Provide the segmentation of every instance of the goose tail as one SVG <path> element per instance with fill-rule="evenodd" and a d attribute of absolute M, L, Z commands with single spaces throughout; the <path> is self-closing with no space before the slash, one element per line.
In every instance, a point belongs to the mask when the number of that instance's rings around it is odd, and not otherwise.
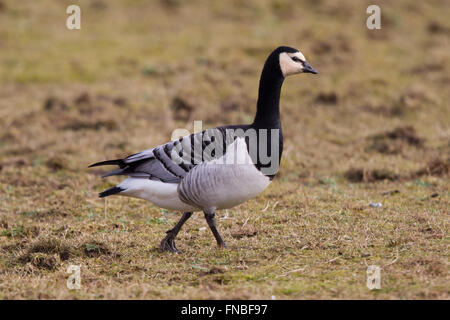
<path fill-rule="evenodd" d="M 126 165 L 123 160 L 124 159 L 116 159 L 114 160 L 108 160 L 95 163 L 88 166 L 89 168 L 98 166 L 109 165 L 117 165 L 121 168 L 125 167 Z"/>
<path fill-rule="evenodd" d="M 99 197 L 102 198 L 119 193 L 125 190 L 126 189 L 116 186 L 111 188 L 110 188 L 100 193 L 99 192 Z"/>

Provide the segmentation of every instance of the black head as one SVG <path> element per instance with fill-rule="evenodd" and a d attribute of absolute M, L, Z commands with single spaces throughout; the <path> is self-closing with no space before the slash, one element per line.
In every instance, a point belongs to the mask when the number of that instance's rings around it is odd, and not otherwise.
<path fill-rule="evenodd" d="M 271 61 L 273 63 L 277 62 L 280 71 L 283 77 L 286 77 L 290 75 L 301 73 L 311 73 L 316 74 L 318 73 L 306 60 L 303 54 L 298 50 L 294 48 L 286 46 L 280 46 L 273 51 L 268 58 L 267 61 Z"/>

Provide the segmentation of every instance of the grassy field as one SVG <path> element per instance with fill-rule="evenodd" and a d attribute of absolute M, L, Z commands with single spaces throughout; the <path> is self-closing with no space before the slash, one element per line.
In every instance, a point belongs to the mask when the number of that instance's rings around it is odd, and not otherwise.
<path fill-rule="evenodd" d="M 450 1 L 375 1 L 381 6 L 382 30 L 368 30 L 365 25 L 369 1 L 288 1 L 282 0 L 182 1 L 178 0 L 154 1 L 26 1 L 0 0 L 0 299 L 242 299 L 362 299 L 450 299 L 449 269 L 450 57 Z M 266 56 L 278 45 L 289 45 L 300 49 L 319 72 L 318 76 L 300 75 L 287 79 L 282 91 L 281 106 L 285 146 L 280 173 L 269 188 L 257 198 L 227 212 L 219 212 L 219 229 L 231 250 L 219 250 L 201 214 L 194 215 L 178 236 L 177 246 L 185 252 L 180 255 L 159 252 L 159 242 L 176 222 L 180 213 L 169 212 L 144 201 L 121 197 L 97 198 L 97 193 L 119 182 L 121 178 L 100 179 L 103 168 L 89 171 L 86 166 L 97 161 L 125 156 L 167 142 L 175 128 L 193 129 L 193 120 L 203 120 L 204 128 L 252 121 L 260 72 Z M 66 29 L 66 5 L 79 3 L 82 13 L 81 31 Z M 67 267 L 81 265 L 82 288 L 78 290 L 66 289 Z M 381 289 L 370 291 L 366 286 L 367 265 L 381 266 Z M 370 203 L 381 203 L 383 207 L 371 208 Z"/>

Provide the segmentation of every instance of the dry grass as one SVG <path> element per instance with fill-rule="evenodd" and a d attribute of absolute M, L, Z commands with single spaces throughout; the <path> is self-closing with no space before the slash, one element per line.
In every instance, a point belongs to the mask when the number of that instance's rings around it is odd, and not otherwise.
<path fill-rule="evenodd" d="M 194 298 L 281 299 L 326 298 L 449 299 L 448 259 L 450 130 L 449 85 L 450 81 L 449 10 L 448 1 L 381 1 L 383 29 L 371 32 L 364 27 L 367 3 L 351 1 L 305 1 L 301 3 L 280 0 L 266 1 L 153 1 L 82 1 L 82 31 L 65 30 L 65 1 L 18 1 L 0 0 L 0 299 L 146 298 L 159 299 Z M 282 94 L 282 119 L 286 141 L 281 173 L 261 196 L 230 211 L 218 224 L 231 250 L 218 250 L 201 214 L 193 217 L 181 232 L 176 245 L 185 252 L 181 256 L 159 252 L 158 245 L 166 230 L 174 224 L 179 216 L 136 199 L 120 198 L 97 199 L 97 193 L 119 180 L 101 181 L 98 170 L 86 170 L 88 163 L 127 155 L 167 141 L 175 127 L 192 128 L 192 120 L 203 119 L 206 126 L 252 121 L 259 74 L 266 55 L 280 43 L 299 47 L 320 74 L 316 76 L 303 75 L 287 79 Z M 369 291 L 365 286 L 366 265 L 382 265 L 382 290 Z M 81 264 L 82 290 L 69 292 L 66 287 L 68 265 Z M 369 202 L 382 202 L 382 208 L 369 208 Z"/>

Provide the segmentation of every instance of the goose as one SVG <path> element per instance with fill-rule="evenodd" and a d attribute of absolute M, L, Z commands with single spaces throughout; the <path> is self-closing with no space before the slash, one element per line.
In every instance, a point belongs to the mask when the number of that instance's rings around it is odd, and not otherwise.
<path fill-rule="evenodd" d="M 162 208 L 181 212 L 182 216 L 173 228 L 167 231 L 159 246 L 162 251 L 181 253 L 175 244 L 175 238 L 186 221 L 192 216 L 193 212 L 203 211 L 207 223 L 216 241 L 219 248 L 228 248 L 217 228 L 215 214 L 217 210 L 230 209 L 256 196 L 266 189 L 278 171 L 283 148 L 283 139 L 281 127 L 279 103 L 282 84 L 286 76 L 302 73 L 318 73 L 306 60 L 304 56 L 299 50 L 286 46 L 280 46 L 270 53 L 263 66 L 259 85 L 256 114 L 251 124 L 225 126 L 204 130 L 132 155 L 122 159 L 109 160 L 95 163 L 88 167 L 115 165 L 119 168 L 105 174 L 102 178 L 117 175 L 129 176 L 119 184 L 100 193 L 99 198 L 116 195 L 145 199 Z"/>

